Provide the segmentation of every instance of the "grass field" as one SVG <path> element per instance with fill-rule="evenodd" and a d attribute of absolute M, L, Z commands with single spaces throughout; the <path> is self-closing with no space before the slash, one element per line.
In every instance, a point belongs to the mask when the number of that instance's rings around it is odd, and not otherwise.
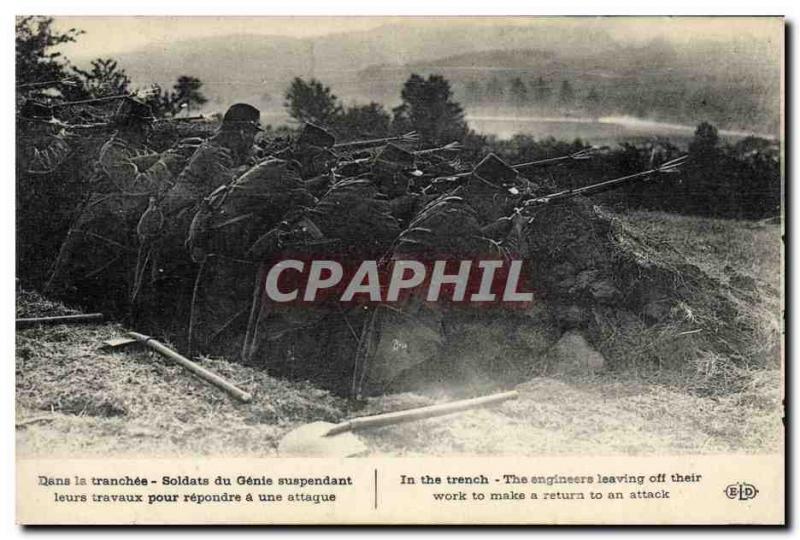
<path fill-rule="evenodd" d="M 220 359 L 198 360 L 255 395 L 252 403 L 242 405 L 154 354 L 137 348 L 114 353 L 99 350 L 101 340 L 120 335 L 125 330 L 115 324 L 30 329 L 17 332 L 16 355 L 17 450 L 19 456 L 132 455 L 275 455 L 277 442 L 286 431 L 315 420 L 338 421 L 354 416 L 402 409 L 451 399 L 445 390 L 382 396 L 358 405 L 307 384 L 276 380 L 265 373 Z M 693 365 L 678 369 L 614 371 L 592 376 L 532 379 L 519 385 L 520 399 L 496 407 L 367 432 L 362 436 L 372 454 L 403 455 L 498 454 L 617 454 L 763 452 L 778 451 L 783 445 L 781 364 L 773 358 L 758 367 L 738 366 L 720 370 L 711 358 L 708 365 Z M 623 216 L 658 242 L 669 243 L 709 275 L 742 291 L 743 312 L 762 321 L 759 347 L 779 353 L 782 318 L 782 254 L 780 226 L 767 223 L 734 222 L 649 213 L 634 213 Z M 18 294 L 17 316 L 65 313 L 65 308 L 31 293 Z"/>

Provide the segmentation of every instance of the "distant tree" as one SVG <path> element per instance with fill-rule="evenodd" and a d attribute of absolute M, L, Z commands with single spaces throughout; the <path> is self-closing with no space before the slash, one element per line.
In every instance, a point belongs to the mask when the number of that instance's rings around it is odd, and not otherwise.
<path fill-rule="evenodd" d="M 297 76 L 292 82 L 289 88 L 286 92 L 284 105 L 291 117 L 300 122 L 308 122 L 328 126 L 334 123 L 343 110 L 338 102 L 338 98 L 334 95 L 329 87 L 323 85 L 319 80 L 312 79 L 308 82 Z"/>
<path fill-rule="evenodd" d="M 66 43 L 74 42 L 83 32 L 75 28 L 71 28 L 64 32 L 59 32 L 52 28 L 53 19 L 49 17 L 33 16 L 17 17 L 15 24 L 15 64 L 16 84 L 19 89 L 25 91 L 34 83 L 39 90 L 50 88 L 65 89 L 56 83 L 39 86 L 39 84 L 64 80 L 68 78 L 68 61 L 58 52 L 54 52 L 53 48 Z M 65 93 L 69 94 L 71 89 L 67 88 Z"/>
<path fill-rule="evenodd" d="M 336 119 L 335 127 L 340 136 L 350 140 L 373 137 L 375 138 L 387 136 L 390 130 L 391 116 L 380 104 L 373 102 L 367 105 L 347 107 L 341 115 Z"/>
<path fill-rule="evenodd" d="M 77 67 L 72 67 L 72 71 L 78 76 L 82 83 L 87 94 L 92 98 L 125 94 L 129 92 L 129 86 L 131 81 L 124 69 L 119 68 L 117 61 L 109 58 L 98 58 L 90 62 L 91 68 L 88 70 L 83 70 Z"/>
<path fill-rule="evenodd" d="M 574 90 L 568 80 L 563 80 L 560 87 L 559 92 L 559 103 L 563 106 L 569 106 L 574 102 L 575 96 Z"/>
<path fill-rule="evenodd" d="M 718 151 L 719 141 L 718 129 L 708 122 L 702 122 L 697 127 L 692 140 L 689 145 L 689 153 L 697 158 L 714 155 Z"/>
<path fill-rule="evenodd" d="M 468 131 L 462 107 L 452 99 L 452 93 L 449 82 L 440 75 L 430 75 L 427 80 L 413 73 L 404 85 L 401 94 L 402 104 L 394 109 L 393 128 L 394 132 L 402 132 L 411 129 L 416 130 L 427 144 L 442 144 L 463 139 Z"/>
<path fill-rule="evenodd" d="M 718 131 L 713 125 L 707 122 L 702 122 L 696 128 L 693 139 L 689 142 L 689 161 L 687 169 L 687 181 L 681 186 L 683 198 L 686 206 L 690 212 L 697 212 L 706 215 L 722 215 L 730 210 L 729 200 L 738 195 L 739 187 L 734 179 L 724 170 L 726 163 L 720 150 Z"/>
<path fill-rule="evenodd" d="M 500 102 L 504 99 L 505 91 L 503 83 L 496 77 L 493 77 L 487 84 L 486 92 L 486 96 L 487 100 L 495 103 Z"/>
<path fill-rule="evenodd" d="M 139 93 L 143 96 L 143 101 L 148 105 L 155 116 L 159 117 L 172 116 L 179 111 L 176 105 L 174 93 L 167 90 L 163 90 L 158 84 L 153 84 L 143 92 Z"/>
<path fill-rule="evenodd" d="M 192 76 L 183 75 L 179 77 L 175 84 L 173 85 L 174 97 L 173 99 L 177 109 L 185 108 L 188 114 L 194 106 L 200 107 L 208 101 L 201 91 L 203 84 L 200 79 Z"/>
<path fill-rule="evenodd" d="M 552 89 L 549 83 L 547 82 L 540 76 L 535 82 L 531 84 L 531 88 L 535 102 L 541 105 L 547 104 L 551 98 L 552 94 Z"/>
<path fill-rule="evenodd" d="M 528 90 L 524 82 L 518 77 L 511 80 L 509 91 L 511 102 L 516 106 L 522 106 L 528 103 Z"/>

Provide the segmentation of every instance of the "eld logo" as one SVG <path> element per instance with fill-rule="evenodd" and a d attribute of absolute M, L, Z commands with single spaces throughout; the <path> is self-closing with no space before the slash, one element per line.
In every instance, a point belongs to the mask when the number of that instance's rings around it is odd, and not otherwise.
<path fill-rule="evenodd" d="M 725 495 L 730 499 L 737 499 L 741 501 L 749 500 L 755 498 L 759 491 L 756 487 L 750 484 L 741 482 L 729 485 L 725 488 Z"/>

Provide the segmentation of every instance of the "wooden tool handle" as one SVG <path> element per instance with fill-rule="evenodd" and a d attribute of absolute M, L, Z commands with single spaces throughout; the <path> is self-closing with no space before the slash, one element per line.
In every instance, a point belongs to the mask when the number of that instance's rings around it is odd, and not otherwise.
<path fill-rule="evenodd" d="M 81 314 L 58 316 L 27 318 L 16 319 L 16 328 L 24 328 L 41 325 L 72 324 L 77 323 L 98 322 L 103 320 L 104 316 L 102 313 L 92 313 L 88 314 Z"/>
<path fill-rule="evenodd" d="M 128 335 L 164 356 L 174 361 L 204 380 L 222 389 L 237 399 L 245 403 L 252 401 L 252 395 L 236 387 L 215 373 L 195 363 L 157 341 L 148 336 L 134 332 L 128 332 Z"/>
<path fill-rule="evenodd" d="M 327 435 L 334 435 L 338 433 L 385 426 L 434 417 L 446 415 L 465 410 L 517 398 L 519 394 L 516 390 L 497 394 L 447 403 L 383 414 L 352 419 L 352 420 L 338 424 L 329 431 Z"/>

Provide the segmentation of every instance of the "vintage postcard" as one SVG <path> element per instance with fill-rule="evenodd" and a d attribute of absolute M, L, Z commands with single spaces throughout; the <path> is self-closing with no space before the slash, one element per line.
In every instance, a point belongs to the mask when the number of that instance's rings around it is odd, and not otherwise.
<path fill-rule="evenodd" d="M 248 17 L 16 16 L 16 517 L 22 524 L 784 524 L 784 19 L 778 17 Z"/>

